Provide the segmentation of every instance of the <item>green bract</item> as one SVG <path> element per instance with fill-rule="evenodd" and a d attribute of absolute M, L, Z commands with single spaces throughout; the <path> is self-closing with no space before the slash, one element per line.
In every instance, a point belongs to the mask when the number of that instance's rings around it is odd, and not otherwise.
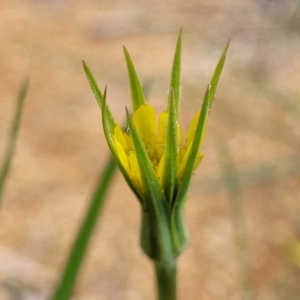
<path fill-rule="evenodd" d="M 208 116 L 225 59 L 228 47 L 228 43 L 221 56 L 210 83 L 207 88 L 201 109 L 195 116 L 190 125 L 184 141 L 182 139 L 182 131 L 178 120 L 180 96 L 179 98 L 181 55 L 181 31 L 180 31 L 174 55 L 167 110 L 161 113 L 158 118 L 152 106 L 146 100 L 136 71 L 128 51 L 123 47 L 129 76 L 131 91 L 133 115 L 126 108 L 128 131 L 122 129 L 114 120 L 106 103 L 106 87 L 103 96 L 90 70 L 84 62 L 84 68 L 91 87 L 102 111 L 102 119 L 105 136 L 111 151 L 125 179 L 139 200 L 142 208 L 141 245 L 145 253 L 152 259 L 163 262 L 172 260 L 181 253 L 187 243 L 187 236 L 183 220 L 183 210 L 187 192 L 194 169 L 198 166 L 203 156 L 200 150 L 205 134 Z"/>

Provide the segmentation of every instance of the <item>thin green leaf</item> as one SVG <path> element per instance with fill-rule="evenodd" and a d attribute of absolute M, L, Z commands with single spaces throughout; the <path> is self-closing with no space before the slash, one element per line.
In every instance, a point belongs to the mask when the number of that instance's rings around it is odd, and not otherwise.
<path fill-rule="evenodd" d="M 82 61 L 84 70 L 85 72 L 91 88 L 99 106 L 102 111 L 103 107 L 103 96 L 101 91 L 98 86 L 96 81 L 90 69 L 87 65 L 85 61 Z M 113 126 L 116 124 L 109 109 L 107 107 L 107 116 L 109 123 Z"/>
<path fill-rule="evenodd" d="M 142 87 L 139 80 L 137 73 L 131 58 L 125 46 L 123 46 L 123 49 L 126 62 L 127 66 L 128 74 L 129 76 L 131 93 L 132 103 L 133 110 L 135 111 L 142 105 L 146 103 Z"/>
<path fill-rule="evenodd" d="M 173 90 L 175 102 L 176 112 L 178 117 L 179 108 L 180 96 L 180 82 L 181 62 L 181 55 L 182 35 L 182 30 L 181 28 L 178 37 L 174 56 L 171 76 L 170 89 L 170 93 L 169 97 L 171 97 L 171 91 Z"/>
<path fill-rule="evenodd" d="M 16 104 L 16 108 L 11 128 L 10 130 L 9 139 L 6 150 L 3 163 L 0 174 L 0 202 L 1 204 L 1 199 L 3 194 L 5 182 L 6 182 L 7 176 L 9 172 L 13 156 L 15 151 L 17 139 L 19 131 L 21 118 L 23 110 L 24 102 L 27 93 L 29 82 L 27 78 L 22 84 L 20 88 L 19 94 L 17 98 Z"/>
<path fill-rule="evenodd" d="M 176 102 L 174 98 L 174 94 L 172 89 L 169 100 L 169 105 L 167 127 L 166 142 L 164 158 L 164 164 L 162 185 L 170 208 L 173 202 L 173 197 L 175 188 L 177 171 L 178 169 L 178 147 L 177 124 Z"/>
<path fill-rule="evenodd" d="M 213 102 L 216 90 L 221 73 L 223 68 L 226 57 L 227 52 L 230 42 L 230 40 L 229 40 L 226 45 L 224 49 L 216 67 L 210 83 L 211 87 L 210 96 L 211 94 L 211 103 Z"/>
<path fill-rule="evenodd" d="M 181 181 L 179 184 L 179 188 L 177 194 L 174 205 L 179 201 L 183 201 L 190 183 L 195 164 L 201 141 L 205 133 L 205 130 L 207 123 L 209 111 L 211 104 L 211 100 L 210 91 L 211 87 L 209 85 L 206 91 L 199 118 L 197 124 L 193 141 L 192 142 L 190 152 L 187 161 L 185 169 L 184 169 Z"/>
<path fill-rule="evenodd" d="M 65 269 L 55 291 L 51 299 L 54 300 L 69 300 L 71 296 L 79 272 L 91 238 L 102 210 L 103 204 L 116 169 L 116 164 L 113 158 L 110 158 L 106 167 L 98 183 L 85 217 L 77 235 L 69 256 Z"/>
<path fill-rule="evenodd" d="M 144 215 L 147 219 L 143 218 L 143 222 L 150 222 L 145 226 L 146 230 L 144 232 L 148 237 L 144 245 L 142 244 L 143 249 L 152 259 L 164 261 L 175 258 L 174 257 L 172 246 L 170 230 L 168 218 L 168 205 L 157 178 L 150 159 L 129 113 L 127 109 L 127 119 L 128 125 L 132 138 L 143 184 L 144 192 L 144 198 L 143 209 Z M 150 238 L 152 242 L 149 242 Z"/>

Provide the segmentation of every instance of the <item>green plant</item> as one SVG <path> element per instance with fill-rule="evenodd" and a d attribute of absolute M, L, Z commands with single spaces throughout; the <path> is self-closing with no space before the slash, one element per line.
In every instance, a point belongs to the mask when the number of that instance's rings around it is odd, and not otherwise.
<path fill-rule="evenodd" d="M 131 91 L 133 114 L 126 108 L 128 130 L 123 131 L 121 127 L 115 122 L 106 102 L 107 88 L 102 94 L 88 66 L 83 62 L 84 68 L 92 90 L 102 111 L 102 120 L 104 132 L 108 145 L 117 164 L 125 179 L 141 204 L 142 221 L 141 228 L 140 243 L 144 252 L 154 263 L 157 279 L 159 300 L 176 300 L 176 263 L 178 255 L 183 251 L 188 241 L 183 216 L 183 211 L 189 186 L 194 169 L 198 166 L 204 154 L 199 151 L 204 140 L 209 112 L 212 104 L 225 59 L 229 43 L 227 44 L 218 63 L 210 83 L 207 88 L 202 107 L 192 121 L 187 133 L 185 141 L 181 141 L 182 133 L 179 123 L 179 119 L 181 52 L 181 31 L 180 31 L 176 47 L 172 70 L 167 110 L 159 116 L 156 130 L 156 114 L 153 108 L 146 100 L 136 71 L 127 49 L 124 46 L 124 53 L 127 65 Z"/>

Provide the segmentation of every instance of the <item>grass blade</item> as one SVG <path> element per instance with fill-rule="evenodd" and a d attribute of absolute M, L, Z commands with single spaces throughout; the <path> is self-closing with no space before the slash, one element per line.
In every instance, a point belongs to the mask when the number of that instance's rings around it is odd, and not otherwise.
<path fill-rule="evenodd" d="M 104 200 L 116 169 L 116 164 L 114 159 L 111 157 L 108 163 L 103 174 L 100 179 L 93 196 L 89 207 L 81 227 L 80 228 L 74 244 L 71 250 L 65 269 L 59 282 L 55 292 L 51 299 L 54 300 L 66 300 L 70 299 L 72 291 L 74 287 L 76 280 L 78 274 L 91 237 L 93 232 L 100 213 L 103 206 Z"/>
<path fill-rule="evenodd" d="M 255 299 L 249 263 L 249 258 L 247 254 L 247 226 L 243 212 L 242 195 L 242 191 L 240 186 L 238 174 L 235 168 L 228 146 L 225 141 L 218 139 L 217 148 L 219 151 L 219 162 L 224 183 L 227 189 L 229 205 L 230 204 L 231 218 L 236 249 L 236 254 L 240 278 L 242 284 L 243 294 L 241 298 L 243 300 L 253 300 Z"/>
<path fill-rule="evenodd" d="M 29 81 L 27 78 L 22 84 L 17 99 L 16 104 L 16 108 L 11 128 L 10 130 L 9 139 L 2 167 L 0 173 L 0 205 L 4 189 L 4 187 L 7 177 L 11 164 L 12 159 L 15 151 L 17 139 L 19 131 L 21 118 L 23 110 L 24 105 L 24 101 L 27 93 Z"/>

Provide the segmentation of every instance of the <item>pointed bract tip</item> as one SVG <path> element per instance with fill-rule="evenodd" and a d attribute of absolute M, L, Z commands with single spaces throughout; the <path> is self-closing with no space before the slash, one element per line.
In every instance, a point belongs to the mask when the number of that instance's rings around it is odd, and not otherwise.
<path fill-rule="evenodd" d="M 86 62 L 84 61 L 86 60 L 82 60 L 82 64 L 84 68 L 87 68 L 88 67 Z"/>
<path fill-rule="evenodd" d="M 103 96 L 103 107 L 106 108 L 106 102 L 107 88 L 107 84 L 106 84 L 104 89 Z"/>
<path fill-rule="evenodd" d="M 24 77 L 22 81 L 22 86 L 27 89 L 28 85 L 29 85 L 30 79 L 29 75 L 28 75 Z"/>
<path fill-rule="evenodd" d="M 228 40 L 225 47 L 225 51 L 224 51 L 226 54 L 229 47 L 231 40 L 232 39 L 228 39 Z"/>
<path fill-rule="evenodd" d="M 131 116 L 131 115 L 127 107 L 128 106 L 125 106 L 125 110 L 127 118 L 130 118 Z"/>
<path fill-rule="evenodd" d="M 123 45 L 122 46 L 123 50 L 125 53 L 129 53 L 128 52 L 127 48 Z"/>

